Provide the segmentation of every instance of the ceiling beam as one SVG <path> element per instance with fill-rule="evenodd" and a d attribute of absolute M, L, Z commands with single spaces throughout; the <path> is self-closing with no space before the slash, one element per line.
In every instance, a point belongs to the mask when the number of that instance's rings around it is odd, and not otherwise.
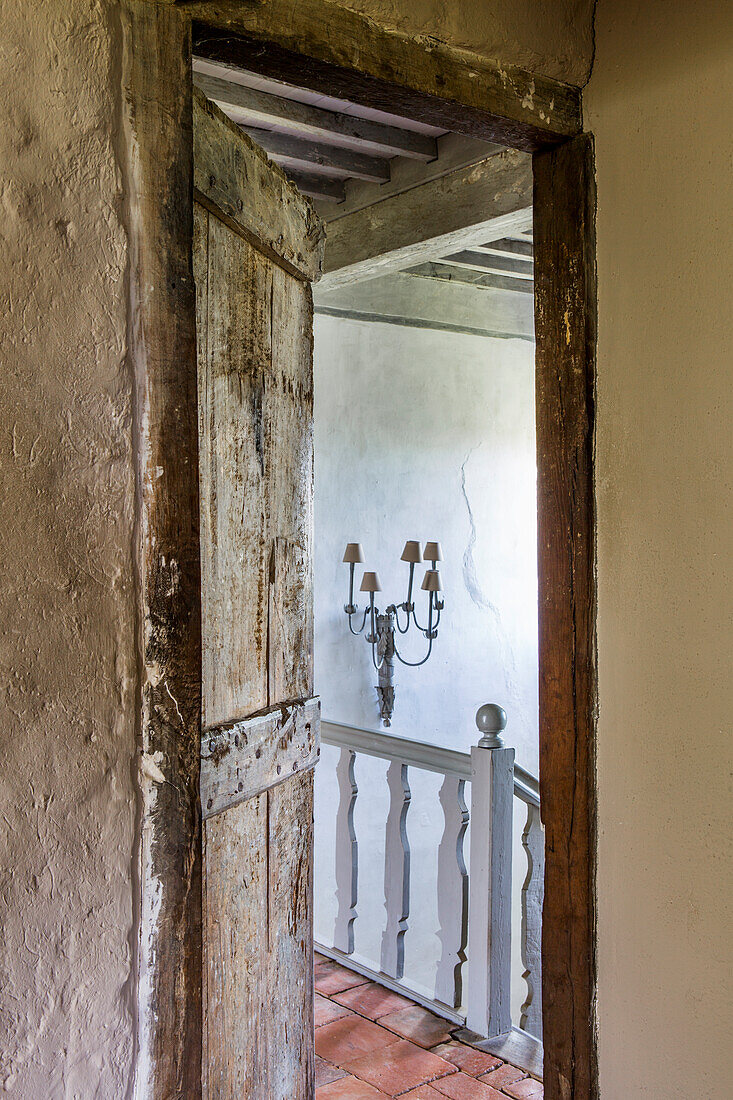
<path fill-rule="evenodd" d="M 241 127 L 274 161 L 284 167 L 307 168 L 316 173 L 346 178 L 356 178 L 378 183 L 390 181 L 389 161 L 351 150 L 321 144 L 266 130 L 249 127 Z"/>
<path fill-rule="evenodd" d="M 283 131 L 349 148 L 357 146 L 364 151 L 389 157 L 400 156 L 427 162 L 437 157 L 436 139 L 431 136 L 395 126 L 390 126 L 343 113 L 326 110 L 290 99 L 277 96 L 224 79 L 194 71 L 194 82 L 206 96 L 219 104 L 240 124 Z"/>
<path fill-rule="evenodd" d="M 428 262 L 406 270 L 405 274 L 422 277 L 469 284 L 475 287 L 498 289 L 531 294 L 534 289 L 533 281 L 513 278 L 508 276 L 490 273 L 481 273 L 476 271 L 448 266 L 440 262 Z"/>
<path fill-rule="evenodd" d="M 468 247 L 476 243 L 518 231 L 531 222 L 532 188 L 531 157 L 513 150 L 507 150 L 469 167 L 465 167 L 328 223 L 322 287 L 333 287 L 407 268 Z"/>
<path fill-rule="evenodd" d="M 193 22 L 193 46 L 195 55 L 373 108 L 529 151 L 549 147 L 582 131 L 581 90 L 515 66 L 501 66 L 497 61 L 441 43 L 428 36 L 414 36 L 381 27 L 375 20 L 328 0 L 263 0 L 245 4 L 238 0 L 201 0 L 184 5 Z"/>
<path fill-rule="evenodd" d="M 477 247 L 484 251 L 492 253 L 507 253 L 532 259 L 534 252 L 533 245 L 531 241 L 508 238 L 502 238 Z"/>
<path fill-rule="evenodd" d="M 317 175 L 290 169 L 284 169 L 286 175 L 302 193 L 310 197 L 332 202 L 343 202 L 345 195 L 344 184 L 342 180 L 322 175 Z"/>
<path fill-rule="evenodd" d="M 493 255 L 471 249 L 440 257 L 440 262 L 455 266 L 466 267 L 480 271 L 492 271 L 496 273 L 510 275 L 517 278 L 533 279 L 534 270 L 533 262 L 524 259 L 503 255 Z"/>

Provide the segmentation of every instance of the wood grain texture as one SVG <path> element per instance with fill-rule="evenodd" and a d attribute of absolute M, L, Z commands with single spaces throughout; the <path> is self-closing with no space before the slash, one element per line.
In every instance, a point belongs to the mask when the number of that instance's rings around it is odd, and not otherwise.
<path fill-rule="evenodd" d="M 289 778 L 296 772 L 314 766 L 318 758 L 319 746 L 320 701 L 313 699 L 305 703 L 279 707 L 275 711 L 205 733 L 202 737 L 201 756 L 201 793 L 202 815 L 205 820 Z"/>
<path fill-rule="evenodd" d="M 428 162 L 437 156 L 436 140 L 431 136 L 331 110 L 326 110 L 196 71 L 193 82 L 210 99 L 235 110 L 235 121 L 240 125 L 270 128 L 317 140 L 327 140 L 329 144 L 349 148 L 357 148 L 390 157 L 401 156 Z"/>
<path fill-rule="evenodd" d="M 268 1002 L 265 942 L 268 934 L 268 796 L 266 792 L 204 823 L 205 939 L 206 1028 L 205 1075 L 205 1097 L 209 1100 L 228 1100 L 237 1096 L 267 1098 L 266 1075 L 269 1053 L 265 1020 Z"/>
<path fill-rule="evenodd" d="M 282 176 L 258 154 L 252 171 L 249 140 L 207 107 L 194 118 L 209 137 L 195 143 L 196 171 L 225 191 L 197 204 L 194 235 L 199 347 L 201 466 L 201 528 L 204 725 L 201 794 L 207 816 L 205 824 L 205 1095 L 221 1100 L 244 1096 L 266 1100 L 305 1100 L 313 1095 L 312 948 L 312 768 L 317 757 L 318 705 L 312 695 L 312 295 L 302 273 L 316 270 L 320 258 L 315 249 L 297 273 L 287 241 L 321 239 L 317 220 L 301 201 L 283 211 Z M 215 171 L 205 158 L 217 157 L 217 132 L 233 166 L 250 176 Z M 246 183 L 247 217 L 237 219 L 237 184 Z"/>
<path fill-rule="evenodd" d="M 312 550 L 313 528 L 313 306 L 311 286 L 292 278 L 287 272 L 274 266 L 272 276 L 271 326 L 274 334 L 265 430 L 271 576 L 268 671 L 270 705 L 313 695 L 313 573 Z"/>
<path fill-rule="evenodd" d="M 207 222 L 206 257 L 196 261 L 198 310 L 201 320 L 198 345 L 201 494 L 201 545 L 203 600 L 203 719 L 204 729 L 250 714 L 267 707 L 267 630 L 270 550 L 267 529 L 267 472 L 265 466 L 265 404 L 272 353 L 271 329 L 272 265 L 255 247 L 198 206 L 197 221 Z"/>
<path fill-rule="evenodd" d="M 194 134 L 194 185 L 197 201 L 214 211 L 240 233 L 255 243 L 258 249 L 287 267 L 290 272 L 306 279 L 317 279 L 320 272 L 324 236 L 320 220 L 308 203 L 280 169 L 273 165 L 262 150 L 213 103 L 195 88 L 193 104 Z"/>
<path fill-rule="evenodd" d="M 326 175 L 360 179 L 380 183 L 388 181 L 390 177 L 389 160 L 360 150 L 348 149 L 315 140 L 311 138 L 279 133 L 245 125 L 241 128 L 264 150 L 273 161 L 285 169 L 302 169 L 314 172 L 322 171 Z"/>
<path fill-rule="evenodd" d="M 540 723 L 540 775 L 542 816 L 546 832 L 545 894 L 543 916 L 543 1034 L 545 1054 L 545 1096 L 550 1100 L 584 1100 L 598 1095 L 594 1009 L 596 978 L 595 955 L 595 729 L 596 719 L 595 584 L 593 458 L 596 319 L 595 278 L 595 195 L 592 138 L 583 135 L 556 150 L 535 156 L 534 244 L 537 389 Z"/>
<path fill-rule="evenodd" d="M 314 1085 L 313 1029 L 312 854 L 313 774 L 310 770 L 205 822 L 205 918 L 206 940 L 205 979 L 207 988 L 206 1091 L 207 1100 L 228 1100 L 243 1096 L 251 1100 L 312 1100 Z"/>
<path fill-rule="evenodd" d="M 269 1091 L 262 1096 L 270 1100 L 311 1100 L 314 1095 L 313 1002 L 313 773 L 310 769 L 269 792 L 269 911 L 270 947 L 268 988 L 270 997 L 267 1022 L 271 1055 L 269 1067 Z"/>
<path fill-rule="evenodd" d="M 312 297 L 310 286 L 291 276 L 218 218 L 196 204 L 196 252 L 201 460 L 201 521 L 203 600 L 203 719 L 205 729 L 244 717 L 275 703 L 308 697 L 312 692 L 312 563 L 311 559 L 313 480 L 312 453 Z"/>
<path fill-rule="evenodd" d="M 125 195 L 130 208 L 131 242 L 130 356 L 136 380 L 138 406 L 140 573 L 143 648 L 141 737 L 145 761 L 153 763 L 164 783 L 143 768 L 139 1034 L 139 1090 L 148 1097 L 201 1096 L 201 842 L 198 798 L 201 664 L 197 408 L 194 286 L 192 272 L 192 119 L 189 28 L 176 10 L 133 1 L 120 7 L 128 79 L 126 128 L 121 124 L 120 142 L 127 141 Z"/>
<path fill-rule="evenodd" d="M 581 99 L 579 90 L 516 67 L 501 67 L 498 63 L 425 37 L 420 38 L 382 28 L 376 21 L 325 0 L 261 0 L 244 4 L 237 0 L 203 1 L 185 5 L 193 19 L 196 55 L 254 71 L 261 75 L 317 90 L 352 102 L 530 151 L 544 148 L 581 130 Z"/>
<path fill-rule="evenodd" d="M 329 223 L 321 289 L 326 289 L 420 264 L 490 238 L 513 232 L 531 225 L 532 181 L 531 157 L 508 149 L 477 163 L 454 171 Z"/>

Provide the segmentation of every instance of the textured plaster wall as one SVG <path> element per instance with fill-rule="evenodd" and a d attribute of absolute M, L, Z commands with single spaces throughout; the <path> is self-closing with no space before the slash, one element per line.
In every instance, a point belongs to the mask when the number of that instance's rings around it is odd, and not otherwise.
<path fill-rule="evenodd" d="M 315 673 L 325 719 L 381 730 L 375 687 L 377 677 L 365 641 L 350 636 L 342 606 L 348 601 L 348 567 L 340 561 L 347 541 L 362 541 L 367 561 L 357 569 L 356 588 L 364 568 L 378 570 L 384 590 L 376 599 L 380 607 L 406 599 L 408 568 L 399 558 L 406 539 L 441 540 L 445 560 L 440 565 L 447 601 L 430 661 L 419 669 L 395 664 L 396 700 L 391 733 L 466 751 L 478 738 L 474 717 L 477 707 L 488 700 L 502 704 L 510 717 L 509 735 L 522 765 L 538 773 L 537 689 L 536 469 L 534 415 L 534 343 L 317 315 L 315 327 Z M 428 643 L 414 630 L 397 644 L 407 660 L 420 661 Z M 416 568 L 414 596 L 418 617 L 425 622 L 427 597 L 420 589 L 425 564 Z M 427 280 L 413 279 L 416 311 Z M 356 592 L 356 603 L 365 607 L 365 596 Z"/>
<path fill-rule="evenodd" d="M 504 63 L 523 67 L 533 72 L 580 86 L 588 79 L 592 58 L 592 27 L 594 0 L 347 0 L 338 6 L 364 14 L 384 26 L 404 33 L 435 38 L 456 47 L 468 49 Z"/>
<path fill-rule="evenodd" d="M 664 1100 L 671 1096 L 720 1100 L 730 1095 L 731 973 L 731 683 L 731 439 L 731 315 L 733 175 L 729 150 L 733 105 L 733 8 L 729 3 L 599 0 L 596 67 L 586 94 L 586 125 L 597 135 L 599 330 L 597 455 L 600 715 L 598 742 L 599 825 L 598 922 L 600 1073 L 603 1100 L 629 1095 Z"/>
<path fill-rule="evenodd" d="M 2 702 L 0 732 L 0 1089 L 23 1100 L 70 1097 L 119 1099 L 127 1095 L 133 1065 L 135 792 L 134 768 L 136 681 L 131 374 L 126 361 L 127 244 L 120 170 L 121 62 L 119 16 L 114 5 L 86 0 L 44 0 L 23 4 L 1 0 L 0 7 L 0 656 Z"/>
<path fill-rule="evenodd" d="M 398 560 L 406 538 L 441 540 L 446 607 L 431 659 L 422 669 L 396 665 L 396 702 L 391 733 L 466 751 L 479 739 L 473 716 L 481 702 L 498 701 L 508 712 L 507 743 L 516 748 L 518 761 L 538 774 L 536 491 L 536 457 L 534 411 L 534 347 L 532 339 L 503 339 L 318 315 L 315 330 L 315 674 L 325 719 L 380 731 L 375 685 L 377 680 L 366 643 L 349 635 L 343 607 L 348 595 L 348 568 L 340 562 L 346 541 L 362 540 L 369 568 L 377 568 L 385 590 L 380 606 L 406 599 L 407 567 Z M 405 976 L 432 995 L 439 956 L 437 897 L 437 852 L 443 828 L 438 775 L 411 770 L 407 830 L 411 852 L 411 897 L 409 929 L 405 938 Z M 378 967 L 384 922 L 384 825 L 389 811 L 385 763 L 360 756 L 356 764 L 357 798 L 355 824 L 359 846 L 359 894 L 354 946 L 359 957 Z M 336 751 L 325 746 L 316 779 L 315 907 L 316 937 L 329 944 L 335 916 L 334 823 L 337 808 Z M 532 332 L 531 299 L 521 294 L 503 295 L 509 304 L 486 292 L 465 295 L 467 322 L 498 330 L 510 312 Z M 520 890 L 527 866 L 520 840 L 524 817 L 516 813 L 512 1012 L 517 1023 L 527 992 L 520 955 Z M 446 315 L 456 287 L 443 282 L 405 277 L 409 285 L 400 302 L 409 317 L 439 310 L 441 292 Z M 320 297 L 325 302 L 376 308 L 395 280 L 375 280 Z M 427 641 L 419 636 L 397 642 L 407 659 L 423 657 Z M 424 621 L 425 594 L 418 590 L 425 566 L 417 570 L 416 608 Z"/>

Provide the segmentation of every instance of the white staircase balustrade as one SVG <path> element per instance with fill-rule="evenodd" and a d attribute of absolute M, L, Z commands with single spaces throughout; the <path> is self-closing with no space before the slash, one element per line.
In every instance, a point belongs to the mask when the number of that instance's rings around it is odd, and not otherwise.
<path fill-rule="evenodd" d="M 544 867 L 544 841 L 537 780 L 514 762 L 514 750 L 503 745 L 506 716 L 501 707 L 488 703 L 477 712 L 478 744 L 468 753 L 322 720 L 322 743 L 340 748 L 336 770 L 339 798 L 336 814 L 335 857 L 337 911 L 331 943 L 316 943 L 316 949 L 481 1036 L 491 1038 L 513 1031 L 511 1017 L 511 953 L 513 805 L 519 799 L 527 812 L 522 841 L 528 864 L 521 895 L 521 954 L 528 994 L 521 1008 L 521 1030 L 541 1040 L 541 921 Z M 438 797 L 444 822 L 437 852 L 437 893 L 440 952 L 433 991 L 412 984 L 405 974 L 405 943 L 410 917 L 409 770 L 413 768 L 443 775 Z M 385 830 L 384 896 L 386 913 L 378 965 L 354 954 L 354 925 L 358 918 L 358 847 L 353 814 L 358 793 L 358 757 L 366 755 L 385 761 L 389 806 Z M 463 842 L 470 823 L 470 862 L 466 868 Z"/>

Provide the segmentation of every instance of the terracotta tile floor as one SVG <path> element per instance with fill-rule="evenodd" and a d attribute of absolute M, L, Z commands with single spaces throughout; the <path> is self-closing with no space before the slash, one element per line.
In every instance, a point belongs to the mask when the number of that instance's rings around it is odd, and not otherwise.
<path fill-rule="evenodd" d="M 316 1100 L 375 1100 L 398 1097 L 406 1100 L 543 1100 L 543 1085 L 523 1071 L 452 1038 L 454 1026 L 408 1000 L 317 954 L 315 964 L 315 997 Z"/>

